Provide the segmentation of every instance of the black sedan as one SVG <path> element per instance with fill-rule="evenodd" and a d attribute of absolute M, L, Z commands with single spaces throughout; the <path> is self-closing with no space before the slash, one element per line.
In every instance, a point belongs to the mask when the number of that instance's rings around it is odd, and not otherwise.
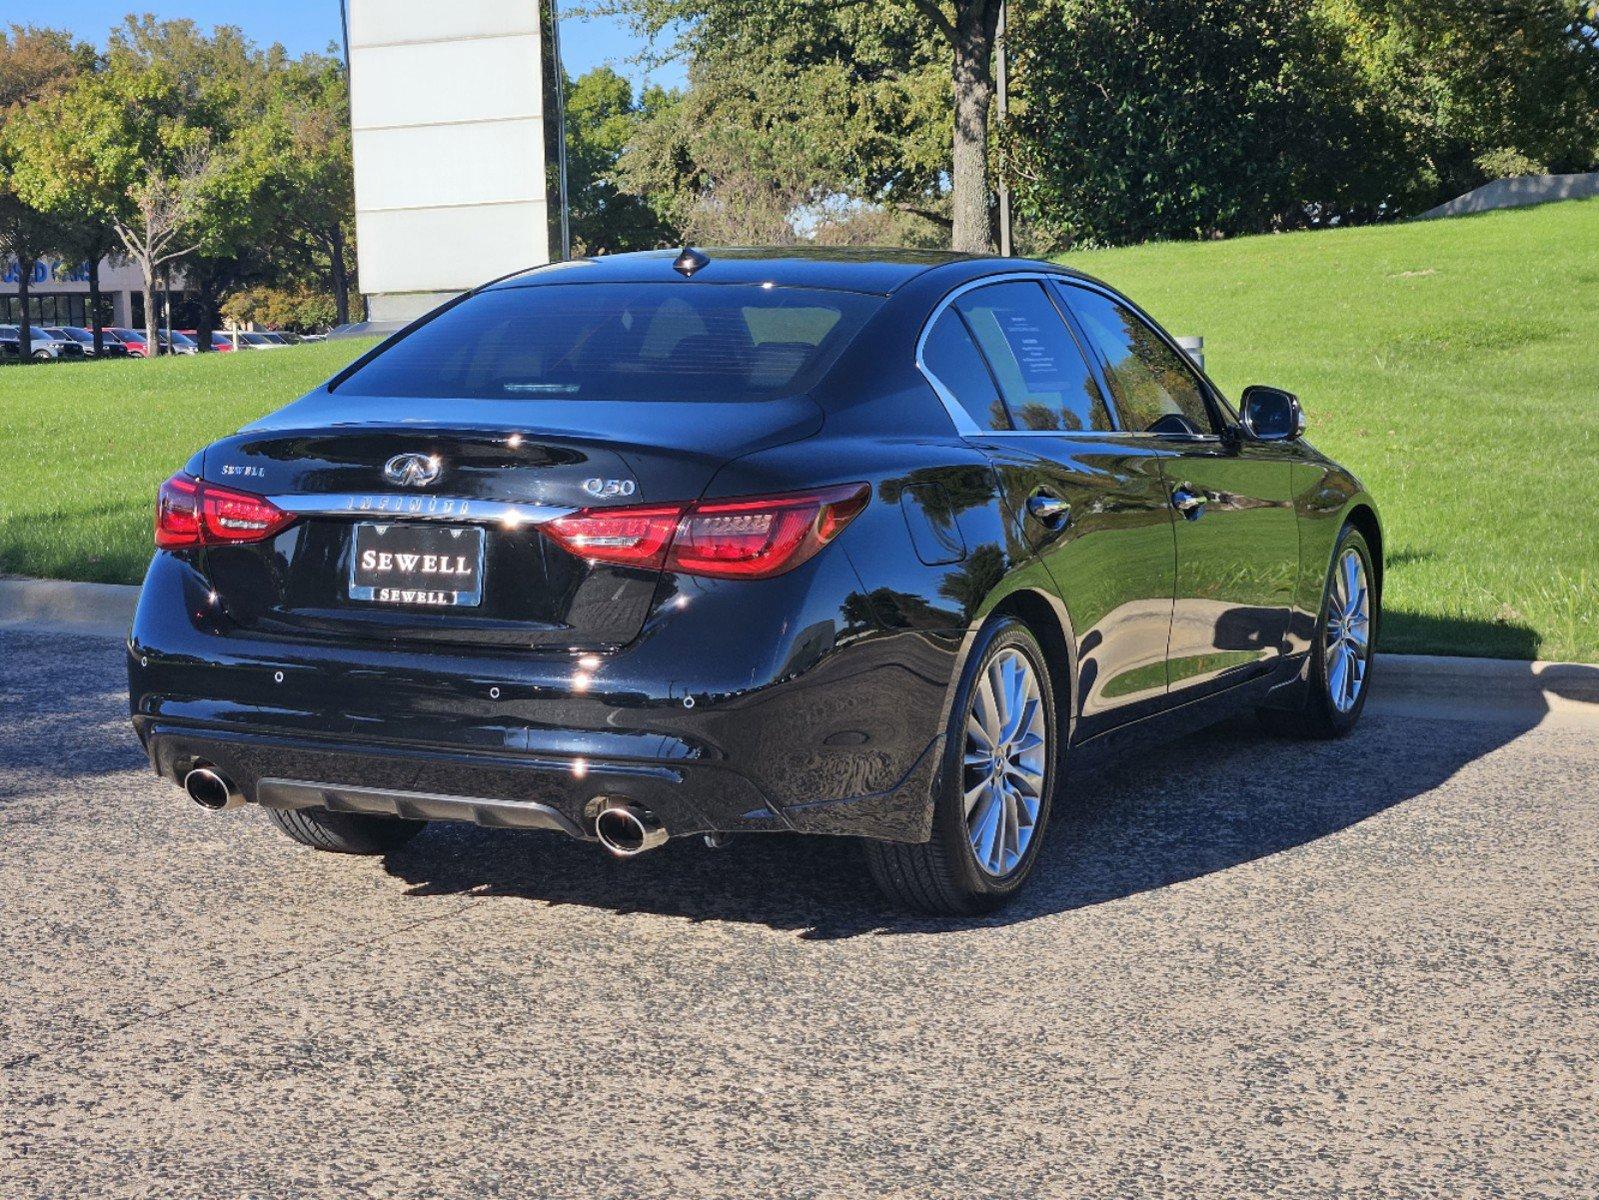
<path fill-rule="evenodd" d="M 1066 769 L 1251 708 L 1275 732 L 1327 738 L 1351 729 L 1367 698 L 1382 582 L 1382 536 L 1375 504 L 1352 476 L 1308 445 L 1297 398 L 1276 388 L 1247 388 L 1235 409 L 1149 316 L 1112 288 L 1051 264 L 925 253 L 686 250 L 563 263 L 504 278 L 455 300 L 401 331 L 301 400 L 200 452 L 160 490 L 156 543 L 129 645 L 132 719 L 156 769 L 209 809 L 256 803 L 292 838 L 327 851 L 390 853 L 433 819 L 554 830 L 633 856 L 677 837 L 792 832 L 860 837 L 871 873 L 893 901 L 937 913 L 981 912 L 1014 895 L 1033 869 L 1053 805 L 1071 803 Z"/>

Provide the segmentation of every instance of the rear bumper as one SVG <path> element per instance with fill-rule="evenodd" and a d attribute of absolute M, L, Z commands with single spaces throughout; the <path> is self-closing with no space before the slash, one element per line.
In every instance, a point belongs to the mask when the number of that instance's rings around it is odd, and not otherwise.
<path fill-rule="evenodd" d="M 709 595 L 628 649 L 596 659 L 562 654 L 399 649 L 382 645 L 260 638 L 233 626 L 211 601 L 203 577 L 176 556 L 158 554 L 145 583 L 128 650 L 132 720 L 157 772 L 174 782 L 202 762 L 224 773 L 253 802 L 289 808 L 321 792 L 327 807 L 515 827 L 550 828 L 587 838 L 598 802 L 618 797 L 652 810 L 673 836 L 710 832 L 799 831 L 921 842 L 930 834 L 933 779 L 940 759 L 942 707 L 954 654 L 911 634 L 845 626 L 838 617 L 857 585 L 846 558 L 826 555 L 776 581 L 768 623 L 731 641 Z"/>

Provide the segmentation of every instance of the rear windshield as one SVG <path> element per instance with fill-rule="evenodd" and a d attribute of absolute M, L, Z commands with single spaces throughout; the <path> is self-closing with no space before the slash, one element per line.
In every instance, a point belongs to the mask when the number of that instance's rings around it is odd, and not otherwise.
<path fill-rule="evenodd" d="M 648 283 L 644 284 L 563 284 L 495 289 L 472 296 L 400 339 L 335 384 L 340 395 L 377 396 L 599 400 L 723 401 L 758 398 L 803 391 L 810 387 L 882 302 L 880 297 L 826 290 L 734 285 Z"/>

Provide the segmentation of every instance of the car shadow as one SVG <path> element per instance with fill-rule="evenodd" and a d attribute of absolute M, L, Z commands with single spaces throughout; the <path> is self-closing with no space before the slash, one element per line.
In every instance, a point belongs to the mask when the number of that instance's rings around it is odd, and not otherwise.
<path fill-rule="evenodd" d="M 972 921 L 894 915 L 874 893 L 859 847 L 848 840 L 749 835 L 716 852 L 686 839 L 634 860 L 616 862 L 594 846 L 537 834 L 505 834 L 464 826 L 433 827 L 384 864 L 417 895 L 474 894 L 706 920 L 755 923 L 820 941 L 871 933 L 905 935 L 1008 925 L 1124 899 L 1304 847 L 1430 791 L 1540 723 L 1543 714 L 1526 705 L 1480 720 L 1434 720 L 1407 712 L 1384 713 L 1379 702 L 1353 735 L 1334 742 L 1302 742 L 1268 737 L 1251 717 L 1238 717 L 1131 760 L 1067 779 L 1035 877 L 1026 892 L 1002 912 Z M 1571 667 L 1540 680 L 1555 691 L 1586 699 L 1599 693 L 1599 668 Z"/>

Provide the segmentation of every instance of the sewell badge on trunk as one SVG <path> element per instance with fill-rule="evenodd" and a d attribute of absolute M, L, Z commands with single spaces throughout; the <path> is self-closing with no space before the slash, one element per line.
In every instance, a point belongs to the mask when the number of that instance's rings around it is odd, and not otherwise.
<path fill-rule="evenodd" d="M 446 607 L 479 605 L 482 595 L 484 532 L 481 528 L 413 524 L 359 523 L 354 526 L 349 583 L 350 599 L 390 604 Z"/>

